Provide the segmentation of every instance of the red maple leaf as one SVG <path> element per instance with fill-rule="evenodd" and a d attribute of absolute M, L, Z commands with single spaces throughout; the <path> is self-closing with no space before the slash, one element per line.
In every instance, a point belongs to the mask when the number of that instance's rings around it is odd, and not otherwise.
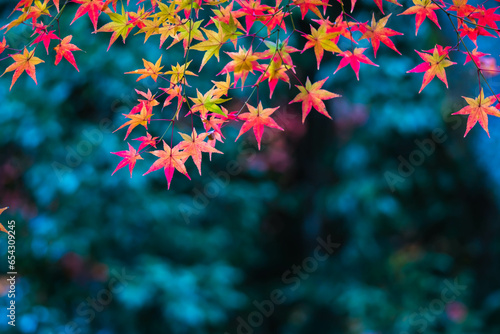
<path fill-rule="evenodd" d="M 184 150 L 184 152 L 189 154 L 197 167 L 201 176 L 202 152 L 213 153 L 218 153 L 223 154 L 222 152 L 209 145 L 208 143 L 204 141 L 208 136 L 208 133 L 197 134 L 195 129 L 193 129 L 192 134 L 188 135 L 183 133 L 179 133 L 184 140 L 178 144 L 179 148 Z"/>
<path fill-rule="evenodd" d="M 324 100 L 340 97 L 340 95 L 321 89 L 321 88 L 328 78 L 328 77 L 313 84 L 312 85 L 310 81 L 308 76 L 307 78 L 305 86 L 296 85 L 300 92 L 289 104 L 302 101 L 302 121 L 303 123 L 313 107 L 320 113 L 331 119 L 331 117 L 328 113 L 325 105 L 323 101 Z"/>
<path fill-rule="evenodd" d="M 93 25 L 95 31 L 97 31 L 98 18 L 103 8 L 104 4 L 103 0 L 75 0 L 71 1 L 81 5 L 76 12 L 75 16 L 71 24 L 76 20 L 87 13 Z"/>
<path fill-rule="evenodd" d="M 436 76 L 445 83 L 446 87 L 448 88 L 447 78 L 446 77 L 445 68 L 452 65 L 457 63 L 449 61 L 449 56 L 448 54 L 451 48 L 450 46 L 444 47 L 444 48 L 440 45 L 436 45 L 434 49 L 425 51 L 423 51 L 428 53 L 419 52 L 415 50 L 425 62 L 417 66 L 411 70 L 406 72 L 409 73 L 425 72 L 421 88 L 419 94 L 425 87 Z M 427 54 L 431 52 L 433 54 Z"/>
<path fill-rule="evenodd" d="M 179 145 L 176 145 L 172 150 L 169 145 L 163 140 L 164 150 L 156 150 L 148 153 L 152 154 L 158 157 L 158 158 L 144 175 L 148 174 L 159 169 L 164 168 L 165 175 L 168 183 L 168 190 L 170 187 L 171 181 L 173 177 L 174 171 L 176 170 L 183 174 L 191 181 L 184 164 L 185 160 L 189 157 L 189 154 L 180 150 Z"/>
<path fill-rule="evenodd" d="M 235 141 L 244 133 L 253 128 L 254 132 L 258 145 L 259 151 L 261 146 L 261 141 L 264 130 L 264 126 L 266 126 L 284 131 L 270 116 L 272 114 L 280 107 L 273 108 L 269 108 L 263 109 L 261 101 L 256 108 L 246 103 L 249 112 L 245 113 L 239 115 L 238 118 L 245 121 L 241 128 L 239 133 Z"/>
<path fill-rule="evenodd" d="M 136 160 L 141 160 L 143 159 L 138 153 L 130 144 L 131 143 L 127 143 L 129 147 L 129 150 L 127 150 L 116 152 L 112 152 L 110 153 L 114 154 L 124 158 L 123 159 L 118 165 L 112 174 L 113 175 L 117 171 L 127 165 L 129 165 L 130 176 L 132 179 L 132 175 L 133 169 L 136 163 Z"/>
<path fill-rule="evenodd" d="M 334 74 L 340 69 L 348 65 L 350 65 L 355 73 L 358 81 L 359 81 L 359 77 L 360 63 L 364 63 L 375 66 L 379 66 L 371 61 L 370 59 L 366 57 L 363 53 L 367 48 L 354 48 L 354 52 L 348 51 L 344 51 L 337 56 L 341 56 L 344 58 L 340 62 L 339 67 L 335 70 Z"/>
<path fill-rule="evenodd" d="M 433 3 L 432 4 L 432 0 L 413 0 L 414 5 L 402 13 L 397 15 L 410 15 L 415 14 L 416 26 L 416 30 L 415 35 L 417 35 L 420 25 L 422 24 L 426 17 L 430 19 L 433 22 L 441 29 L 436 15 L 435 10 L 439 9 L 439 6 Z"/>
<path fill-rule="evenodd" d="M 496 96 L 491 96 L 485 99 L 483 89 L 481 89 L 480 95 L 476 99 L 465 97 L 463 97 L 469 105 L 454 113 L 451 115 L 469 115 L 467 123 L 466 131 L 463 137 L 465 137 L 475 124 L 479 121 L 480 124 L 489 136 L 488 123 L 488 115 L 500 117 L 500 111 L 495 107 L 491 106 L 496 100 Z"/>
<path fill-rule="evenodd" d="M 64 38 L 54 49 L 55 50 L 57 54 L 56 53 L 55 65 L 58 65 L 60 61 L 61 61 L 63 57 L 74 66 L 77 71 L 79 71 L 78 67 L 77 67 L 75 59 L 72 53 L 74 51 L 82 51 L 75 45 L 70 43 L 72 38 L 72 34 Z"/>

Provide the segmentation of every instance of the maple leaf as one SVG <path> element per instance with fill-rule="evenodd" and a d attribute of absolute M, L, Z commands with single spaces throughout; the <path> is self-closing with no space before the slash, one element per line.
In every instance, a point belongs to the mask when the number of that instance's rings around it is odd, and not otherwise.
<path fill-rule="evenodd" d="M 241 128 L 239 133 L 235 141 L 244 133 L 253 128 L 254 132 L 258 145 L 259 151 L 261 146 L 261 141 L 265 126 L 281 130 L 283 130 L 270 116 L 280 107 L 273 108 L 269 108 L 263 109 L 262 102 L 260 102 L 256 108 L 246 103 L 249 112 L 241 114 L 237 117 L 241 120 L 245 121 Z"/>
<path fill-rule="evenodd" d="M 164 74 L 169 74 L 171 75 L 170 82 L 172 84 L 176 84 L 180 83 L 185 85 L 189 87 L 187 83 L 186 75 L 198 76 L 196 74 L 191 71 L 187 70 L 187 69 L 192 61 L 192 60 L 187 63 L 186 63 L 181 66 L 178 62 L 176 66 L 171 65 L 171 71 L 164 72 L 166 73 Z"/>
<path fill-rule="evenodd" d="M 97 29 L 98 18 L 103 8 L 104 4 L 103 0 L 71 0 L 75 3 L 81 4 L 77 11 L 73 20 L 70 24 L 73 24 L 75 20 L 76 20 L 87 13 L 93 25 L 95 32 Z"/>
<path fill-rule="evenodd" d="M 248 34 L 254 22 L 260 17 L 264 16 L 267 10 L 271 8 L 271 7 L 261 4 L 260 0 L 236 0 L 241 7 L 241 8 L 234 12 L 241 14 L 245 18 L 246 28 Z"/>
<path fill-rule="evenodd" d="M 215 55 L 216 59 L 220 61 L 219 54 L 221 48 L 230 37 L 223 31 L 219 22 L 216 23 L 218 30 L 217 32 L 203 28 L 201 28 L 205 33 L 207 38 L 203 41 L 191 47 L 191 49 L 201 51 L 206 51 L 202 60 L 199 72 L 203 67 L 211 57 Z"/>
<path fill-rule="evenodd" d="M 201 41 L 204 39 L 201 30 L 200 32 L 200 27 L 202 20 L 192 23 L 192 21 L 188 21 L 185 23 L 178 26 L 178 32 L 173 41 L 167 48 L 168 49 L 177 43 L 183 40 L 184 56 L 185 56 L 188 49 L 188 45 L 191 45 L 193 39 Z"/>
<path fill-rule="evenodd" d="M 30 7 L 29 10 L 28 14 L 25 19 L 29 19 L 31 18 L 33 22 L 33 24 L 36 24 L 37 19 L 42 15 L 46 15 L 50 17 L 51 17 L 50 13 L 47 7 L 48 1 L 50 0 L 45 0 L 43 4 L 42 2 L 37 0 L 36 2 L 35 0 L 35 5 Z"/>
<path fill-rule="evenodd" d="M 468 105 L 460 110 L 451 115 L 469 115 L 466 128 L 465 137 L 475 124 L 479 121 L 480 124 L 489 136 L 488 123 L 488 115 L 500 117 L 500 111 L 495 107 L 491 106 L 496 100 L 496 96 L 491 96 L 487 98 L 484 97 L 484 93 L 481 87 L 480 95 L 475 99 L 466 97 L 462 97 L 467 101 Z"/>
<path fill-rule="evenodd" d="M 449 11 L 456 11 L 458 17 L 468 17 L 469 15 L 470 14 L 476 10 L 474 6 L 467 4 L 467 0 L 453 0 L 453 5 L 448 8 Z M 459 25 L 459 27 L 462 22 L 463 21 L 459 19 L 458 21 Z"/>
<path fill-rule="evenodd" d="M 126 117 L 130 119 L 130 120 L 125 123 L 118 128 L 113 133 L 119 130 L 128 125 L 129 127 L 127 131 L 126 135 L 124 139 L 125 140 L 134 128 L 140 125 L 144 126 L 146 129 L 150 119 L 153 115 L 144 104 L 143 106 L 140 113 L 141 114 L 122 114 Z"/>
<path fill-rule="evenodd" d="M 54 34 L 54 30 L 52 31 L 48 31 L 46 26 L 44 24 L 40 23 L 41 24 L 35 24 L 35 31 L 31 36 L 38 34 L 38 35 L 32 43 L 32 44 L 36 44 L 42 42 L 46 49 L 48 55 L 49 52 L 48 49 L 50 44 L 50 40 L 53 39 L 60 40 L 60 38 Z"/>
<path fill-rule="evenodd" d="M 158 137 L 153 137 L 147 131 L 146 136 L 143 136 L 133 139 L 134 140 L 140 141 L 141 143 L 137 151 L 141 151 L 144 147 L 151 146 L 155 148 L 156 148 L 156 145 Z"/>
<path fill-rule="evenodd" d="M 7 45 L 5 37 L 3 37 L 3 41 L 1 42 L 0 43 L 0 54 L 4 52 L 3 51 L 9 47 L 9 45 Z"/>
<path fill-rule="evenodd" d="M 72 35 L 67 35 L 54 49 L 57 54 L 56 53 L 55 65 L 57 66 L 62 59 L 63 56 L 68 62 L 74 66 L 77 71 L 79 71 L 78 67 L 77 67 L 75 59 L 72 53 L 74 51 L 82 51 L 75 45 L 70 43 L 72 38 Z"/>
<path fill-rule="evenodd" d="M 133 108 L 130 113 L 135 114 L 135 113 L 139 113 L 141 110 L 143 105 L 149 110 L 147 111 L 152 111 L 152 107 L 159 105 L 159 102 L 155 99 L 155 95 L 153 95 L 149 89 L 147 93 L 135 89 L 136 93 L 144 97 L 146 99 L 137 99 L 140 103 Z"/>
<path fill-rule="evenodd" d="M 364 24 L 360 26 L 360 29 L 363 34 L 360 38 L 360 40 L 365 39 L 369 39 L 373 47 L 374 51 L 374 56 L 376 59 L 376 54 L 378 50 L 380 43 L 381 42 L 396 52 L 401 55 L 389 37 L 399 35 L 404 35 L 401 33 L 385 27 L 389 18 L 393 14 L 389 14 L 389 15 L 382 18 L 377 22 L 375 19 L 373 12 L 372 17 L 371 26 Z"/>
<path fill-rule="evenodd" d="M 252 47 L 247 51 L 245 48 L 240 46 L 238 52 L 226 52 L 233 60 L 226 64 L 222 71 L 217 74 L 218 75 L 225 73 L 234 72 L 234 88 L 241 77 L 242 81 L 242 90 L 249 72 L 254 73 L 254 70 L 258 70 L 262 71 L 260 64 L 256 61 L 261 58 L 259 53 L 252 53 Z"/>
<path fill-rule="evenodd" d="M 272 58 L 272 61 L 276 62 L 281 61 L 288 66 L 288 69 L 291 69 L 295 73 L 293 62 L 291 58 L 290 53 L 301 51 L 294 47 L 287 45 L 289 40 L 286 40 L 277 44 L 273 42 L 265 40 L 264 43 L 269 49 L 261 53 L 261 58 L 264 59 Z"/>
<path fill-rule="evenodd" d="M 175 98 L 179 99 L 178 100 L 176 112 L 180 110 L 183 102 L 185 102 L 185 98 L 182 95 L 182 86 L 177 84 L 175 85 L 171 84 L 169 88 L 159 88 L 162 90 L 166 93 L 168 94 L 168 95 L 164 102 L 163 107 L 170 105 L 172 100 Z"/>
<path fill-rule="evenodd" d="M 318 8 L 319 6 L 323 6 L 323 10 L 324 14 L 326 11 L 326 7 L 332 5 L 330 5 L 328 0 L 293 0 L 293 4 L 299 7 L 302 15 L 302 20 L 304 20 L 304 18 L 308 11 L 310 10 L 319 17 L 321 18 L 323 17 L 321 13 Z"/>
<path fill-rule="evenodd" d="M 234 12 L 233 9 L 234 4 L 234 0 L 232 2 L 225 7 L 219 6 L 219 8 L 217 9 L 212 9 L 212 10 L 215 15 L 216 16 L 211 16 L 209 21 L 206 26 L 216 22 L 216 21 L 223 22 L 227 24 L 229 24 L 231 19 L 236 22 L 233 23 L 237 26 L 237 29 L 244 30 L 244 29 L 239 21 L 233 19 L 235 19 L 236 19 L 244 15 L 244 13 L 238 12 Z"/>
<path fill-rule="evenodd" d="M 370 59 L 366 57 L 363 53 L 367 48 L 355 48 L 353 52 L 349 51 L 345 51 L 338 55 L 343 57 L 338 67 L 335 71 L 334 74 L 340 69 L 348 65 L 350 65 L 355 73 L 358 81 L 359 81 L 359 75 L 360 63 L 364 63 L 378 67 L 379 65 L 373 63 Z"/>
<path fill-rule="evenodd" d="M 214 85 L 215 89 L 214 90 L 214 96 L 217 96 L 221 97 L 223 95 L 227 95 L 231 85 L 231 79 L 229 73 L 227 73 L 226 77 L 226 81 L 211 81 Z"/>
<path fill-rule="evenodd" d="M 374 0 L 374 1 L 382 13 L 382 14 L 386 15 L 385 14 L 383 10 L 382 0 Z M 399 4 L 397 0 L 385 0 L 387 1 L 394 4 L 398 6 L 402 6 L 403 5 Z"/>
<path fill-rule="evenodd" d="M 11 55 L 15 62 L 15 63 L 6 68 L 2 76 L 6 73 L 15 70 L 10 88 L 10 90 L 20 75 L 25 71 L 35 82 L 37 85 L 36 75 L 36 71 L 35 66 L 39 64 L 45 62 L 39 58 L 34 56 L 35 49 L 28 51 L 25 47 L 22 54 L 15 54 Z"/>
<path fill-rule="evenodd" d="M 472 60 L 479 68 L 481 64 L 480 59 L 482 57 L 490 55 L 490 54 L 485 53 L 477 51 L 477 47 L 471 52 L 464 52 L 466 55 L 466 59 L 464 63 L 464 65 L 470 61 Z"/>
<path fill-rule="evenodd" d="M 261 76 L 258 82 L 265 80 L 267 77 L 270 91 L 270 98 L 272 98 L 273 93 L 278 81 L 281 80 L 289 84 L 290 87 L 290 81 L 288 76 L 286 73 L 289 68 L 285 65 L 284 65 L 280 59 L 278 62 L 272 61 Z"/>
<path fill-rule="evenodd" d="M 2 232 L 6 232 L 4 233 L 10 234 L 10 233 L 0 222 L 0 231 Z M 3 207 L 5 208 L 0 208 L 0 215 L 6 210 L 9 208 L 7 207 Z"/>
<path fill-rule="evenodd" d="M 152 154 L 158 157 L 158 158 L 144 175 L 148 174 L 159 169 L 164 168 L 165 175 L 168 183 L 168 190 L 170 187 L 171 181 L 173 177 L 174 171 L 176 170 L 183 174 L 191 181 L 184 164 L 185 160 L 189 157 L 189 154 L 183 151 L 180 151 L 179 145 L 177 145 L 171 149 L 169 145 L 163 140 L 164 150 L 156 150 L 148 153 Z"/>
<path fill-rule="evenodd" d="M 476 8 L 474 12 L 470 15 L 470 17 L 477 20 L 477 25 L 485 27 L 489 27 L 493 29 L 498 29 L 498 27 L 496 23 L 496 21 L 500 21 L 500 15 L 494 13 L 499 7 L 485 9 L 484 5 L 481 5 Z"/>
<path fill-rule="evenodd" d="M 436 15 L 435 10 L 439 9 L 439 6 L 433 3 L 432 4 L 432 0 L 413 0 L 414 5 L 398 15 L 410 15 L 415 14 L 416 28 L 415 36 L 416 34 L 417 36 L 420 25 L 422 24 L 426 17 L 428 18 L 437 25 L 439 29 L 441 29 Z"/>
<path fill-rule="evenodd" d="M 111 175 L 113 175 L 117 171 L 122 168 L 128 165 L 129 165 L 130 176 L 132 179 L 132 175 L 133 169 L 136 163 L 136 160 L 143 160 L 143 159 L 138 153 L 130 144 L 131 143 L 127 143 L 129 147 L 129 150 L 127 150 L 116 152 L 110 152 L 123 158 L 123 160 L 119 163 L 114 171 Z"/>
<path fill-rule="evenodd" d="M 184 150 L 184 152 L 189 154 L 197 167 L 201 176 L 202 152 L 213 153 L 218 153 L 223 154 L 222 152 L 209 145 L 205 140 L 209 134 L 207 133 L 197 134 L 195 129 L 193 128 L 192 134 L 188 135 L 183 133 L 179 133 L 184 140 L 178 144 L 179 148 Z"/>
<path fill-rule="evenodd" d="M 425 87 L 436 76 L 448 87 L 447 79 L 446 77 L 445 68 L 450 66 L 456 64 L 455 62 L 450 62 L 448 53 L 451 48 L 452 47 L 448 46 L 444 48 L 440 45 L 436 45 L 434 49 L 426 51 L 427 53 L 420 52 L 415 50 L 419 55 L 425 62 L 416 66 L 416 67 L 411 70 L 407 71 L 407 73 L 412 73 L 425 72 L 421 88 L 419 94 Z M 428 53 L 432 52 L 432 55 Z"/>
<path fill-rule="evenodd" d="M 319 71 L 320 64 L 324 54 L 324 50 L 328 51 L 333 52 L 341 53 L 342 52 L 333 40 L 335 38 L 340 34 L 337 32 L 331 32 L 327 33 L 327 25 L 321 25 L 317 30 L 310 24 L 311 30 L 311 35 L 303 35 L 303 37 L 307 38 L 308 42 L 305 43 L 304 48 L 301 52 L 302 53 L 309 48 L 314 47 L 314 51 L 316 56 L 317 62 L 317 68 Z"/>
<path fill-rule="evenodd" d="M 284 18 L 291 14 L 288 12 L 284 12 L 280 5 L 282 0 L 276 0 L 276 6 L 268 9 L 266 14 L 262 16 L 259 20 L 266 26 L 268 35 L 271 35 L 272 31 L 277 27 L 281 28 L 286 34 L 286 27 Z"/>
<path fill-rule="evenodd" d="M 128 13 L 124 9 L 122 4 L 122 14 L 114 13 L 107 13 L 112 21 L 112 22 L 108 23 L 103 26 L 95 32 L 113 32 L 108 47 L 107 51 L 120 35 L 122 38 L 124 44 L 127 37 L 130 32 L 133 28 L 133 24 L 129 22 Z"/>
<path fill-rule="evenodd" d="M 143 60 L 144 65 L 144 69 L 140 69 L 133 71 L 129 72 L 125 72 L 125 74 L 141 74 L 141 76 L 135 81 L 138 81 L 147 77 L 151 76 L 152 79 L 156 82 L 158 75 L 164 74 L 163 73 L 159 71 L 165 66 L 160 66 L 162 57 L 161 55 L 160 57 L 155 64 L 144 59 Z"/>
<path fill-rule="evenodd" d="M 300 92 L 289 104 L 302 101 L 302 123 L 303 123 L 313 107 L 320 113 L 331 119 L 331 117 L 328 113 L 325 105 L 323 100 L 326 100 L 342 96 L 323 89 L 321 89 L 328 77 L 313 84 L 312 85 L 308 76 L 307 78 L 305 86 L 296 85 Z"/>
<path fill-rule="evenodd" d="M 210 112 L 222 115 L 224 116 L 222 109 L 217 105 L 230 100 L 231 99 L 222 99 L 219 97 L 214 95 L 214 89 L 211 89 L 203 95 L 197 90 L 197 97 L 195 98 L 189 97 L 195 104 L 191 108 L 189 114 L 199 111 L 202 118 L 206 118 L 206 115 Z"/>

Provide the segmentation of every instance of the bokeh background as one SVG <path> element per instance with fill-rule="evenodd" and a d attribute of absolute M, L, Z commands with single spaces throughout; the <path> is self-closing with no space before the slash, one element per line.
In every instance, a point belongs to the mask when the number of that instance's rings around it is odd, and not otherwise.
<path fill-rule="evenodd" d="M 472 63 L 461 67 L 466 55 L 455 54 L 457 65 L 448 69 L 449 91 L 437 78 L 419 95 L 422 75 L 404 73 L 422 61 L 413 50 L 431 49 L 435 44 L 450 45 L 456 43 L 454 32 L 440 13 L 441 31 L 427 21 L 414 38 L 414 17 L 396 16 L 402 10 L 385 2 L 384 7 L 395 12 L 388 25 L 406 36 L 393 38 L 403 57 L 382 45 L 375 61 L 380 67 L 362 65 L 359 83 L 348 66 L 332 76 L 340 58 L 326 55 L 318 73 L 311 49 L 295 57 L 298 78 L 315 81 L 331 76 L 324 87 L 344 97 L 326 102 L 333 122 L 313 111 L 302 126 L 299 104 L 286 105 L 298 91 L 279 82 L 271 102 L 264 87 L 259 94 L 265 106 L 280 106 L 275 118 L 286 132 L 266 130 L 260 152 L 251 133 L 234 143 L 239 128 L 225 127 L 226 142 L 217 146 L 225 155 L 205 156 L 201 177 L 192 163 L 187 163 L 192 182 L 176 172 L 169 192 L 163 172 L 142 176 L 153 160 L 139 161 L 132 180 L 125 168 L 110 176 L 121 158 L 109 153 L 126 149 L 122 132 L 113 134 L 137 99 L 134 89 L 156 89 L 153 80 L 135 83 L 136 76 L 122 74 L 143 66 L 141 59 L 156 60 L 162 53 L 165 65 L 182 60 L 181 46 L 158 50 L 158 37 L 144 46 L 142 36 L 130 36 L 125 47 L 119 40 L 106 52 L 110 34 L 94 34 L 87 16 L 68 27 L 76 7 L 71 5 L 61 20 L 62 35 L 73 34 L 73 42 L 86 52 L 75 52 L 80 73 L 64 60 L 58 67 L 53 67 L 54 52 L 39 54 L 47 63 L 37 67 L 38 87 L 24 74 L 9 93 L 11 74 L 0 77 L 0 206 L 9 206 L 0 221 L 16 220 L 17 314 L 16 328 L 6 325 L 7 285 L 5 276 L 0 276 L 0 333 L 96 333 L 100 334 L 165 333 L 277 333 L 281 334 L 308 333 L 500 333 L 500 171 L 500 120 L 490 118 L 490 139 L 478 124 L 464 140 L 466 117 L 448 115 L 466 105 L 460 96 L 478 96 L 477 77 Z M 214 76 L 216 61 L 212 58 L 198 79 L 189 80 L 193 90 L 207 91 Z M 319 237 L 341 245 L 323 261 L 313 260 Z M 29 40 L 30 30 L 16 29 L 6 35 L 9 45 L 19 48 Z M 372 1 L 358 1 L 356 19 L 367 22 L 376 8 Z M 239 109 L 249 91 L 232 90 L 230 108 Z M 7 237 L 0 236 L 0 269 L 7 271 Z M 259 311 L 275 290 L 282 292 L 279 305 Z M 0 1 L 1 26 L 13 7 L 13 1 Z M 484 38 L 482 50 L 498 58 L 498 47 Z M 423 157 L 410 171 L 400 165 L 411 158 Z M 490 85 L 500 93 L 499 79 L 491 76 Z M 201 53 L 194 52 L 193 70 L 199 67 Z M 289 43 L 300 48 L 304 41 L 296 35 Z M 186 122 L 178 130 L 188 132 L 191 122 Z M 308 24 L 299 21 L 300 30 L 309 31 Z M 421 153 L 420 143 L 427 143 L 428 153 Z M 433 142 L 433 134 L 439 133 L 442 143 Z M 333 5 L 330 14 L 334 17 L 339 6 Z M 2 72 L 8 62 L 0 62 Z"/>

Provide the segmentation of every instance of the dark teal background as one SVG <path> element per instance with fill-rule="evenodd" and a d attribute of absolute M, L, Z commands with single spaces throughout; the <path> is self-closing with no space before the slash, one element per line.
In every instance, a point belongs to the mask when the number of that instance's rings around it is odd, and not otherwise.
<path fill-rule="evenodd" d="M 11 72 L 0 78 L 0 206 L 11 207 L 0 216 L 0 223 L 15 219 L 17 269 L 16 328 L 6 325 L 7 284 L 3 275 L 0 284 L 0 332 L 48 334 L 70 332 L 110 334 L 147 333 L 312 333 L 400 334 L 409 333 L 500 333 L 500 273 L 499 164 L 500 122 L 490 116 L 490 139 L 478 124 L 464 140 L 466 116 L 448 116 L 466 105 L 460 95 L 475 97 L 479 93 L 473 64 L 462 66 L 465 56 L 454 52 L 451 59 L 459 64 L 447 69 L 449 90 L 436 78 L 418 95 L 423 75 L 404 73 L 422 61 L 414 51 L 457 42 L 445 16 L 439 16 L 442 32 L 426 20 L 414 38 L 414 16 L 395 16 L 402 11 L 386 2 L 383 7 L 395 11 L 387 26 L 405 34 L 393 38 L 403 57 L 382 45 L 375 60 L 371 48 L 365 53 L 381 67 L 362 65 L 359 83 L 349 66 L 332 75 L 341 58 L 327 54 L 318 73 L 312 49 L 294 56 L 298 76 L 303 82 L 308 75 L 313 82 L 331 76 L 323 87 L 343 96 L 326 102 L 332 121 L 313 110 L 302 126 L 300 104 L 287 104 L 298 92 L 293 77 L 291 90 L 280 81 L 271 102 L 265 83 L 258 94 L 265 107 L 280 107 L 274 117 L 285 133 L 266 128 L 260 152 L 251 131 L 234 143 L 240 125 L 224 127 L 225 143 L 217 146 L 225 154 L 204 155 L 201 177 L 191 161 L 186 164 L 193 181 L 176 172 L 170 191 L 161 170 L 142 177 L 154 160 L 149 153 L 137 165 L 131 180 L 126 168 L 110 176 L 121 158 L 109 153 L 126 149 L 123 130 L 113 134 L 138 97 L 133 88 L 156 91 L 157 85 L 150 79 L 135 83 L 136 76 L 122 74 L 142 67 L 141 57 L 155 62 L 161 54 L 166 68 L 183 60 L 181 45 L 159 51 L 157 35 L 143 45 L 143 36 L 130 36 L 124 46 L 120 39 L 106 52 L 110 33 L 93 34 L 87 15 L 69 27 L 76 6 L 71 4 L 61 21 L 62 35 L 73 34 L 73 42 L 86 52 L 74 52 L 80 73 L 64 60 L 55 68 L 53 51 L 36 50 L 45 63 L 37 66 L 38 87 L 24 73 L 9 93 Z M 212 58 L 197 78 L 190 79 L 190 96 L 207 91 L 220 68 Z M 325 261 L 305 259 L 315 256 L 319 238 L 341 244 Z M 259 306 L 277 290 L 284 294 L 259 326 Z M 29 40 L 30 30 L 14 29 L 6 35 L 10 46 L 20 48 Z M 232 89 L 228 110 L 238 110 L 250 92 Z M 367 21 L 376 8 L 372 1 L 359 1 L 357 19 Z M 7 237 L 0 236 L 0 267 L 7 272 Z M 498 58 L 498 49 L 485 38 L 482 50 Z M 14 4 L 2 1 L 2 24 Z M 197 72 L 202 53 L 191 51 L 195 59 L 190 69 Z M 288 43 L 300 49 L 305 40 L 296 34 Z M 177 130 L 188 133 L 191 120 L 182 120 Z M 160 135 L 167 123 L 158 122 L 150 127 Z M 401 165 L 424 156 L 411 171 Z M 500 93 L 498 77 L 489 79 L 493 88 Z M 312 271 L 293 269 L 318 263 Z M 309 32 L 308 23 L 299 21 L 300 30 Z M 141 130 L 134 130 L 131 139 L 144 134 Z M 332 0 L 332 17 L 339 7 Z M 1 72 L 11 61 L 0 62 Z M 101 14 L 100 26 L 108 20 Z M 257 95 L 249 103 L 257 105 Z M 432 138 L 439 133 L 440 143 Z M 339 44 L 345 50 L 350 43 Z"/>

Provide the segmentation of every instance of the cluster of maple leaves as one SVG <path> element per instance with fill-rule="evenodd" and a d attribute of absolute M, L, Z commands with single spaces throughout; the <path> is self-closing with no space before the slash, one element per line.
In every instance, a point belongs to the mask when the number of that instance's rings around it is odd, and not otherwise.
<path fill-rule="evenodd" d="M 64 58 L 78 70 L 73 52 L 82 50 L 72 43 L 72 35 L 62 36 L 54 27 L 67 6 L 78 6 L 73 22 L 87 15 L 96 31 L 111 33 L 108 50 L 120 36 L 124 43 L 132 31 L 144 35 L 144 43 L 153 35 L 159 35 L 159 48 L 169 39 L 169 47 L 181 42 L 184 49 L 184 59 L 167 69 L 162 63 L 162 57 L 154 61 L 143 60 L 143 68 L 125 73 L 139 75 L 137 81 L 150 78 L 161 85 L 155 93 L 136 90 L 140 97 L 128 114 L 124 114 L 126 120 L 116 131 L 126 127 L 125 141 L 137 126 L 143 128 L 143 135 L 132 140 L 139 142 L 137 149 L 128 141 L 128 150 L 113 153 L 123 158 L 113 173 L 128 165 L 131 176 L 136 162 L 143 159 L 141 155 L 146 149 L 157 158 L 145 174 L 163 168 L 169 187 L 175 170 L 190 178 L 184 162 L 191 158 L 201 175 L 202 153 L 223 153 L 214 147 L 225 138 L 221 130 L 227 123 L 243 121 L 237 138 L 252 128 L 260 148 L 264 127 L 283 130 L 271 117 L 279 107 L 264 108 L 261 101 L 256 106 L 246 103 L 238 110 L 230 112 L 222 105 L 229 99 L 229 90 L 238 87 L 250 89 L 250 97 L 267 80 L 271 97 L 279 81 L 290 85 L 291 76 L 297 83 L 298 94 L 289 103 L 301 103 L 303 123 L 312 109 L 331 119 L 323 101 L 341 96 L 323 88 L 328 77 L 313 83 L 307 77 L 305 83 L 296 75 L 293 54 L 314 51 L 318 69 L 326 51 L 341 57 L 338 67 L 333 74 L 349 65 L 359 81 L 360 63 L 377 66 L 368 56 L 367 48 L 357 47 L 358 42 L 366 39 L 372 45 L 374 59 L 381 43 L 401 55 L 391 38 L 404 34 L 386 27 L 391 14 L 376 19 L 380 14 L 373 13 L 371 22 L 359 22 L 345 10 L 343 0 L 332 3 L 326 0 L 275 0 L 272 7 L 257 0 L 182 0 L 139 0 L 137 5 L 123 4 L 117 8 L 117 0 L 67 0 L 63 3 L 58 0 L 19 0 L 11 15 L 18 16 L 1 28 L 6 32 L 21 24 L 30 26 L 33 31 L 32 40 L 21 50 L 9 48 L 5 36 L 0 44 L 0 55 L 7 53 L 0 61 L 10 59 L 15 61 L 6 68 L 3 74 L 13 71 L 11 88 L 22 73 L 26 72 L 36 82 L 36 66 L 45 62 L 34 54 L 41 42 L 49 55 L 49 45 L 55 44 L 55 66 Z M 453 46 L 435 45 L 433 49 L 417 52 L 424 62 L 407 72 L 411 73 L 424 72 L 421 92 L 436 76 L 448 87 L 445 69 L 457 63 L 450 61 L 450 52 L 465 52 L 467 64 L 471 60 L 476 67 L 479 79 L 480 93 L 476 99 L 464 97 L 468 105 L 454 114 L 469 115 L 465 136 L 478 121 L 488 134 L 488 115 L 499 116 L 500 94 L 485 98 L 481 81 L 489 87 L 486 76 L 497 75 L 496 69 L 486 68 L 482 59 L 490 55 L 478 51 L 477 36 L 498 37 L 500 16 L 496 12 L 498 8 L 485 8 L 484 4 L 476 6 L 469 5 L 466 0 L 453 0 L 452 5 L 440 0 L 413 0 L 413 5 L 398 15 L 415 15 L 416 33 L 427 18 L 440 29 L 436 12 L 441 11 L 447 15 L 457 34 L 457 43 Z M 199 72 L 214 57 L 221 63 L 220 50 L 226 46 L 235 48 L 235 52 L 225 52 L 229 58 L 219 73 L 226 80 L 214 81 L 211 89 L 203 93 L 196 89 L 196 96 L 188 96 L 187 76 L 196 76 L 190 67 L 189 52 L 193 50 L 204 53 Z M 148 132 L 148 126 L 152 120 L 168 121 L 172 132 L 169 145 L 163 138 L 165 134 L 155 137 Z M 191 115 L 192 134 L 180 133 L 182 140 L 174 146 L 173 131 L 180 115 Z M 300 12 L 301 20 L 311 16 L 310 33 L 297 30 L 294 21 L 294 12 Z M 327 7 L 339 5 L 342 13 L 332 21 L 325 15 Z M 301 50 L 288 44 L 293 34 L 299 34 L 304 42 Z M 350 41 L 351 48 L 343 50 L 338 45 L 340 38 Z M 98 28 L 98 19 L 101 13 L 111 21 Z M 170 118 L 154 119 L 155 110 L 161 109 L 161 115 L 169 113 Z M 201 9 L 211 13 L 208 20 L 198 19 Z M 382 0 L 374 0 L 380 11 L 384 15 Z M 255 80 L 251 85 L 245 85 L 250 74 Z M 476 47 L 472 51 L 468 47 L 465 38 Z M 350 7 L 352 13 L 357 0 L 351 0 Z M 398 0 L 386 0 L 400 7 Z M 194 116 L 200 125 L 196 131 Z"/>

